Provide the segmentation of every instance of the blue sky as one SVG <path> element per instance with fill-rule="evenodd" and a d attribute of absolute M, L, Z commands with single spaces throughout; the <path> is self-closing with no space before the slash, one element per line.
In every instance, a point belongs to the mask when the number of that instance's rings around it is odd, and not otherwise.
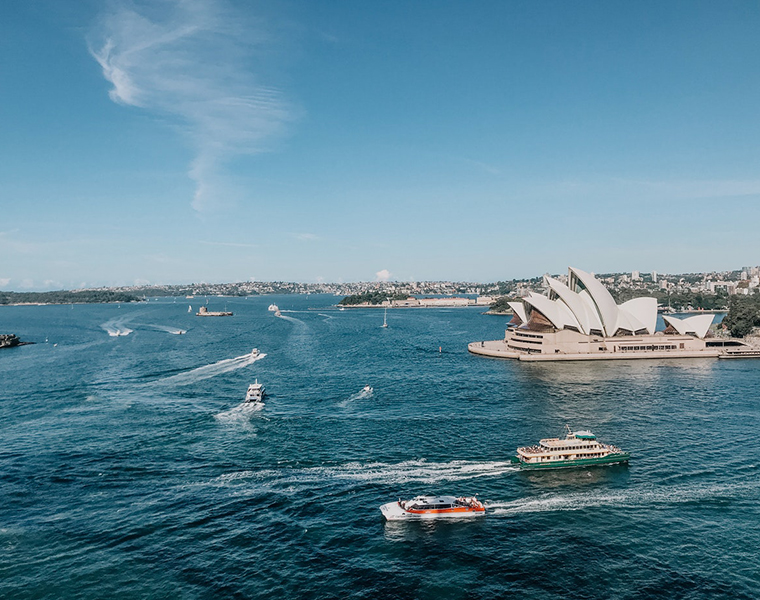
<path fill-rule="evenodd" d="M 446 279 L 488 281 L 561 272 L 570 264 L 588 270 L 681 272 L 730 269 L 760 263 L 760 10 L 757 2 L 413 2 L 297 1 L 270 3 L 219 0 L 76 2 L 33 1 L 3 4 L 0 15 L 0 290 L 54 289 L 98 285 L 265 280 L 329 281 Z"/>

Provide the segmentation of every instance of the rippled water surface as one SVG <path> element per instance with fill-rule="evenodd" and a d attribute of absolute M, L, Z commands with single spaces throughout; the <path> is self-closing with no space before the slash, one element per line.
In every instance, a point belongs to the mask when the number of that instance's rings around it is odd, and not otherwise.
<path fill-rule="evenodd" d="M 683 360 L 537 364 L 492 360 L 467 354 L 466 342 L 501 337 L 505 318 L 481 315 L 477 309 L 390 310 L 385 330 L 380 310 L 332 310 L 333 296 L 283 296 L 274 299 L 283 311 L 281 319 L 266 310 L 272 298 L 210 299 L 208 308 L 234 310 L 232 318 L 195 318 L 186 307 L 202 301 L 164 299 L 136 305 L 0 307 L 0 330 L 40 343 L 0 352 L 0 598 L 547 598 L 554 594 L 578 598 L 760 598 L 760 361 Z M 565 424 L 590 430 L 633 454 L 631 465 L 521 474 L 508 462 L 516 446 L 561 434 Z M 378 507 L 385 502 L 424 493 L 480 496 L 489 510 L 485 518 L 466 522 L 383 523 Z M 246 387 L 257 377 L 269 391 L 264 408 L 242 405 Z M 267 356 L 256 360 L 249 355 L 254 346 Z"/>

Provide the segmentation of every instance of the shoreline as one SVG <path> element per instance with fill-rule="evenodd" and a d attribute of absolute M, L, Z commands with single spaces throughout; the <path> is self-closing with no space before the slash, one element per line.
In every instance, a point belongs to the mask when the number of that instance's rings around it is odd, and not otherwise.
<path fill-rule="evenodd" d="M 331 308 L 344 309 L 376 308 L 379 309 L 425 309 L 448 308 L 483 308 L 483 306 L 474 305 L 449 304 L 451 305 L 430 305 L 408 306 L 395 306 L 373 305 L 344 305 L 336 304 Z"/>
<path fill-rule="evenodd" d="M 575 361 L 667 359 L 720 358 L 760 358 L 760 351 L 752 348 L 742 352 L 731 352 L 724 349 L 686 350 L 634 351 L 622 353 L 574 353 L 558 354 L 538 353 L 528 354 L 508 349 L 506 342 L 502 340 L 496 340 L 472 342 L 468 344 L 468 352 L 485 357 L 530 362 L 552 362 Z"/>
<path fill-rule="evenodd" d="M 78 305 L 112 304 L 138 304 L 147 301 L 141 300 L 136 301 L 114 301 L 92 302 L 34 302 L 14 303 L 0 304 L 0 307 L 21 306 L 55 306 Z"/>

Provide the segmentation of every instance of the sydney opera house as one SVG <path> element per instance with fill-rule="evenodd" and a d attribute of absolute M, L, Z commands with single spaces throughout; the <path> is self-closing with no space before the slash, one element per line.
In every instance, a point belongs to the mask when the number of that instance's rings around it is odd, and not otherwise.
<path fill-rule="evenodd" d="M 508 326 L 503 340 L 470 343 L 468 348 L 473 353 L 497 357 L 524 360 L 576 360 L 634 358 L 668 358 L 732 356 L 746 347 L 740 340 L 716 338 L 709 334 L 714 315 L 704 314 L 681 319 L 671 316 L 663 316 L 665 327 L 661 332 L 656 330 L 658 318 L 657 299 L 650 297 L 636 298 L 618 305 L 610 293 L 592 274 L 570 267 L 566 285 L 555 278 L 545 276 L 545 283 L 549 291 L 548 295 L 531 293 L 520 302 L 509 302 L 514 315 Z"/>

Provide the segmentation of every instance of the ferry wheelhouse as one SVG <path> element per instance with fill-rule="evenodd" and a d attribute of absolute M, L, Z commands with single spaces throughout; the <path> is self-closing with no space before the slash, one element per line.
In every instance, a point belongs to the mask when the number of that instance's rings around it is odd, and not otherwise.
<path fill-rule="evenodd" d="M 454 518 L 480 516 L 485 514 L 485 506 L 475 497 L 431 496 L 418 496 L 410 500 L 404 501 L 400 500 L 382 505 L 380 509 L 386 520 L 412 520 L 419 519 Z"/>
<path fill-rule="evenodd" d="M 543 439 L 536 445 L 517 448 L 517 456 L 512 459 L 523 469 L 539 469 L 562 468 L 620 463 L 629 461 L 630 455 L 614 445 L 600 443 L 594 434 L 589 431 L 582 431 L 572 432 L 567 425 L 567 434 L 564 439 L 554 438 Z"/>

